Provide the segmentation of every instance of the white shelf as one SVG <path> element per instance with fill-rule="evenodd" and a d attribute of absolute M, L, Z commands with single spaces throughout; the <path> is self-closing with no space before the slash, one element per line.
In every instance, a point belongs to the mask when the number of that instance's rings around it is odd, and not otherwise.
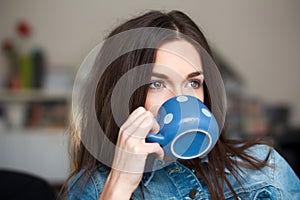
<path fill-rule="evenodd" d="M 28 102 L 26 101 L 34 102 L 45 101 L 68 100 L 68 101 L 71 99 L 72 95 L 70 91 L 56 91 L 36 90 L 28 90 L 14 91 L 4 90 L 0 90 L 0 102 Z"/>

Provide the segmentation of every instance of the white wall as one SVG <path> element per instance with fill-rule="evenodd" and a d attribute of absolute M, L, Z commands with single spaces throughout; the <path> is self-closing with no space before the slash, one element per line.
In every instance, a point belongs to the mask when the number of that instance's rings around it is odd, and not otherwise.
<path fill-rule="evenodd" d="M 65 181 L 68 176 L 69 172 L 68 141 L 68 136 L 58 131 L 50 132 L 52 131 L 39 130 L 31 131 L 15 130 L 8 133 L 0 133 L 0 169 L 12 169 L 17 171 L 26 172 L 43 178 L 53 184 L 59 184 Z"/>
<path fill-rule="evenodd" d="M 103 2 L 94 0 L 85 1 L 81 0 L 56 0 L 50 1 L 29 0 L 25 1 L 11 0 L 0 0 L 0 40 L 13 33 L 14 25 L 18 19 L 24 18 L 30 22 L 35 30 L 31 41 L 32 45 L 41 45 L 47 52 L 50 66 L 55 67 L 67 66 L 76 69 L 89 51 L 117 24 L 147 9 L 163 9 L 167 10 L 178 9 L 185 11 L 200 25 L 214 48 L 218 50 L 245 80 L 246 84 L 246 95 L 256 96 L 269 103 L 289 103 L 293 108 L 292 119 L 293 125 L 300 125 L 300 77 L 300 27 L 299 23 L 300 15 L 300 1 L 296 0 L 259 0 L 195 1 L 166 0 L 162 1 L 143 1 L 139 0 L 121 1 L 112 0 Z M 3 66 L 0 67 L 0 75 L 3 74 Z M 2 57 L 0 64 L 4 62 Z"/>

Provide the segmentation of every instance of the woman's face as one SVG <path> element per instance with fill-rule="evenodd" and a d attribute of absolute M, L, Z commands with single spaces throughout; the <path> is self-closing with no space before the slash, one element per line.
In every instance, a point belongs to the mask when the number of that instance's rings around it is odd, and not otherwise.
<path fill-rule="evenodd" d="M 176 40 L 161 45 L 157 51 L 154 68 L 152 72 L 151 81 L 147 95 L 145 106 L 146 110 L 150 110 L 154 115 L 156 115 L 160 106 L 167 100 L 175 96 L 182 95 L 188 95 L 195 96 L 203 102 L 204 101 L 203 80 L 204 82 L 203 70 L 200 57 L 197 51 L 193 45 L 188 42 L 184 40 Z"/>

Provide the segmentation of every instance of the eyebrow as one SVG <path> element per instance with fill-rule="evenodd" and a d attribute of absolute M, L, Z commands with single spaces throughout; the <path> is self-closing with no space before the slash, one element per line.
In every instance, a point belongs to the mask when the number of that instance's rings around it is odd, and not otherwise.
<path fill-rule="evenodd" d="M 153 72 L 152 75 L 153 76 L 157 78 L 165 79 L 169 79 L 169 77 L 164 74 Z"/>
<path fill-rule="evenodd" d="M 167 75 L 159 73 L 153 72 L 152 75 L 154 77 L 168 80 L 169 78 Z M 187 78 L 191 78 L 201 75 L 203 75 L 203 72 L 201 71 L 195 71 L 197 72 L 193 72 L 189 74 L 188 74 Z"/>
<path fill-rule="evenodd" d="M 203 75 L 203 72 L 202 71 L 198 71 L 196 72 L 190 73 L 187 77 L 187 78 L 191 78 L 201 75 Z"/>

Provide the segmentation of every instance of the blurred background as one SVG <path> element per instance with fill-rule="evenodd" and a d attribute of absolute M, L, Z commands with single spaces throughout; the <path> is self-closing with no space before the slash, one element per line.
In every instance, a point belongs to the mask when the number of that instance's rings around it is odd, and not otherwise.
<path fill-rule="evenodd" d="M 300 114 L 300 36 L 300 0 L 263 0 L 191 1 L 185 2 L 178 0 L 152 1 L 118 1 L 114 0 L 106 1 L 40 0 L 0 0 L 0 42 L 1 46 L 0 59 L 0 184 L 5 186 L 0 188 L 8 191 L 10 180 L 8 174 L 12 173 L 21 179 L 20 184 L 26 183 L 29 175 L 44 183 L 55 195 L 69 173 L 67 145 L 68 140 L 67 131 L 73 82 L 78 68 L 89 51 L 95 46 L 116 26 L 130 18 L 152 9 L 169 10 L 178 9 L 187 13 L 200 27 L 206 36 L 213 50 L 227 90 L 228 112 L 227 118 L 230 138 L 247 138 L 264 137 L 272 140 L 275 147 L 288 161 L 299 176 L 299 162 Z"/>

